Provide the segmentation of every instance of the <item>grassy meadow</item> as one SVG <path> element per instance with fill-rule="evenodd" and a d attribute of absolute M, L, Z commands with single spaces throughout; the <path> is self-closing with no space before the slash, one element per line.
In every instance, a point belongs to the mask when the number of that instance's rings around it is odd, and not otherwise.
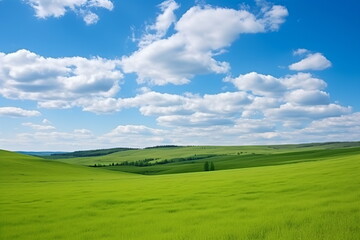
<path fill-rule="evenodd" d="M 360 151 L 360 142 L 350 142 L 348 143 L 334 143 L 281 145 L 259 146 L 198 146 L 154 148 L 123 151 L 101 156 L 90 157 L 62 158 L 57 159 L 52 157 L 53 160 L 74 164 L 87 166 L 102 165 L 109 170 L 134 173 L 152 175 L 176 173 L 195 172 L 203 171 L 205 161 L 214 162 L 216 170 L 234 169 L 241 168 L 278 165 L 308 161 L 316 161 L 325 160 L 334 156 L 352 154 Z M 130 163 L 148 161 L 150 165 L 139 166 L 129 165 L 121 165 L 126 162 Z M 165 161 L 169 162 L 166 164 L 161 164 Z M 108 166 L 113 164 L 116 166 Z"/>
<path fill-rule="evenodd" d="M 323 150 L 340 149 L 354 147 L 360 147 L 360 142 L 341 142 L 337 143 L 319 143 L 299 144 L 279 145 L 257 146 L 189 146 L 167 147 L 162 147 L 142 149 L 136 149 L 125 151 L 120 151 L 109 154 L 104 150 L 104 155 L 100 156 L 92 156 L 94 151 L 88 151 L 88 155 L 85 151 L 81 151 L 83 157 L 73 157 L 73 153 L 64 154 L 58 157 L 54 156 L 47 158 L 58 160 L 67 163 L 83 165 L 88 166 L 97 163 L 106 164 L 110 164 L 114 162 L 134 161 L 151 158 L 157 159 L 153 161 L 162 161 L 168 159 L 190 157 L 196 155 L 216 155 L 239 156 L 239 154 L 242 156 L 256 154 L 269 154 L 286 153 L 319 150 Z M 66 157 L 67 154 L 70 157 Z"/>
<path fill-rule="evenodd" d="M 131 150 L 88 158 L 74 159 L 49 160 L 5 151 L 0 151 L 0 238 L 8 240 L 59 239 L 110 239 L 192 239 L 289 240 L 360 240 L 360 148 L 355 145 L 347 146 L 339 145 L 317 145 L 311 146 L 289 145 L 281 147 L 258 146 L 246 147 L 193 147 L 166 149 Z M 138 155 L 132 158 L 134 161 L 146 157 L 158 160 L 206 154 L 213 154 L 216 171 L 204 172 L 201 168 L 194 171 L 189 171 L 181 165 L 202 166 L 204 159 L 197 160 L 193 163 L 177 162 L 138 168 L 162 167 L 168 165 L 175 165 L 170 168 L 177 169 L 178 174 L 163 174 L 167 171 L 160 171 L 158 175 L 147 175 L 130 173 L 112 169 L 118 167 L 93 167 L 81 166 L 101 160 L 112 162 L 110 157 L 123 154 Z M 130 157 L 116 157 L 112 161 L 129 161 Z"/>

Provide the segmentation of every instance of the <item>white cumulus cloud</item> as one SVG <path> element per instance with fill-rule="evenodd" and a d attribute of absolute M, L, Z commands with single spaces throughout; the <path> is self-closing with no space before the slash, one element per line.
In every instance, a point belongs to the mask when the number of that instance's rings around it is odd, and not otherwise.
<path fill-rule="evenodd" d="M 266 121 L 276 121 L 278 126 L 293 127 L 304 127 L 313 120 L 338 116 L 351 113 L 351 108 L 331 102 L 330 95 L 325 90 L 326 84 L 323 80 L 316 78 L 307 73 L 299 73 L 279 78 L 269 75 L 252 72 L 233 79 L 227 77 L 226 81 L 231 82 L 237 87 L 239 91 L 200 95 L 187 93 L 183 95 L 163 93 L 148 90 L 144 91 L 133 97 L 125 98 L 111 98 L 93 99 L 84 104 L 84 110 L 87 111 L 103 113 L 122 110 L 128 108 L 137 108 L 143 116 L 154 116 L 160 126 L 172 127 L 185 126 L 194 127 L 217 126 L 234 126 L 244 120 L 255 119 Z"/>
<path fill-rule="evenodd" d="M 162 93 L 151 91 L 149 92 L 142 93 L 134 97 L 117 99 L 113 98 L 109 99 L 97 100 L 89 103 L 89 105 L 84 108 L 84 110 L 94 112 L 110 110 L 111 111 L 118 111 L 125 108 L 138 108 L 141 114 L 145 116 L 157 116 L 157 122 L 162 125 L 176 125 L 176 122 L 182 121 L 182 125 L 198 125 L 221 124 L 228 124 L 234 121 L 234 116 L 241 114 L 245 107 L 252 103 L 253 97 L 244 92 L 227 92 L 216 94 L 206 94 L 202 96 L 187 94 L 181 95 Z"/>
<path fill-rule="evenodd" d="M 26 110 L 21 108 L 15 107 L 0 107 L 0 116 L 18 117 L 32 117 L 41 115 L 42 114 L 38 111 L 34 110 Z"/>
<path fill-rule="evenodd" d="M 252 72 L 247 74 L 241 75 L 234 79 L 227 79 L 227 81 L 231 81 L 239 90 L 245 91 L 249 91 L 256 95 L 271 96 L 276 96 L 283 93 L 287 89 L 285 85 L 278 79 L 270 75 L 267 75 L 259 74 L 255 72 Z"/>
<path fill-rule="evenodd" d="M 214 73 L 227 73 L 230 68 L 229 63 L 216 60 L 215 57 L 223 52 L 225 48 L 230 46 L 241 34 L 250 33 L 256 33 L 276 30 L 283 23 L 287 13 L 286 7 L 278 6 L 274 6 L 262 12 L 261 16 L 256 16 L 252 13 L 245 10 L 239 10 L 208 6 L 194 6 L 184 13 L 176 23 L 173 11 L 179 6 L 173 1 L 165 1 L 162 6 L 163 13 L 159 15 L 155 24 L 150 27 L 157 32 L 153 35 L 145 34 L 141 40 L 139 49 L 129 56 L 123 57 L 122 62 L 123 69 L 127 73 L 137 73 L 139 83 L 148 83 L 156 85 L 175 84 L 187 84 L 194 75 Z M 166 37 L 165 33 L 173 22 L 175 33 L 170 36 Z"/>
<path fill-rule="evenodd" d="M 311 70 L 323 70 L 327 68 L 331 67 L 332 64 L 331 63 L 327 58 L 320 53 L 316 53 L 312 54 L 308 54 L 307 57 L 298 62 L 291 64 L 289 67 L 290 70 L 300 71 Z M 297 54 L 299 51 L 298 49 L 298 51 Z"/>
<path fill-rule="evenodd" d="M 330 98 L 329 94 L 323 91 L 317 90 L 307 90 L 299 89 L 288 93 L 285 97 L 286 101 L 289 102 L 301 105 L 326 105 L 330 103 Z"/>
<path fill-rule="evenodd" d="M 304 131 L 316 133 L 321 133 L 321 132 L 329 134 L 334 134 L 346 136 L 347 135 L 352 136 L 350 139 L 355 139 L 360 140 L 360 112 L 355 112 L 357 113 L 348 114 L 336 117 L 331 117 L 315 121 L 310 124 Z M 333 140 L 339 141 L 337 139 L 343 139 L 343 137 L 338 138 Z M 357 136 L 354 138 L 353 136 Z"/>
<path fill-rule="evenodd" d="M 244 117 L 260 117 L 267 120 L 274 119 L 280 122 L 284 125 L 297 125 L 294 121 L 302 123 L 298 126 L 303 126 L 312 121 L 312 120 L 349 114 L 352 108 L 339 105 L 331 102 L 329 94 L 323 90 L 326 86 L 326 82 L 320 79 L 314 77 L 308 73 L 300 73 L 279 78 L 269 75 L 265 75 L 254 72 L 238 76 L 237 78 L 226 78 L 225 81 L 231 82 L 241 91 L 248 92 L 249 96 L 254 95 L 254 99 L 253 103 L 245 107 L 246 111 L 241 115 Z M 285 122 L 291 119 L 291 124 Z"/>
<path fill-rule="evenodd" d="M 239 90 L 244 91 L 250 92 L 255 95 L 265 96 L 272 97 L 278 96 L 283 96 L 286 91 L 299 89 L 308 90 L 320 90 L 326 87 L 326 82 L 320 79 L 314 78 L 311 74 L 307 73 L 300 73 L 293 75 L 289 75 L 281 78 L 277 78 L 273 76 L 269 75 L 260 74 L 255 72 L 240 75 L 236 78 L 226 78 L 225 81 L 232 82 Z"/>
<path fill-rule="evenodd" d="M 347 114 L 351 113 L 351 108 L 338 105 L 333 103 L 325 105 L 315 105 L 307 106 L 295 105 L 291 103 L 286 103 L 277 108 L 265 110 L 265 116 L 268 118 L 274 118 L 279 120 L 290 119 L 297 119 L 300 121 L 304 119 L 308 119 L 312 120 L 330 117 L 334 117 L 344 115 L 342 114 Z"/>
<path fill-rule="evenodd" d="M 123 76 L 119 68 L 119 61 L 115 60 L 109 60 L 98 57 L 88 59 L 81 57 L 47 58 L 36 54 L 27 50 L 19 50 L 15 52 L 7 54 L 0 52 L 0 95 L 6 98 L 32 100 L 39 102 L 39 107 L 69 108 L 67 107 L 77 106 L 91 98 L 106 97 L 114 96 L 120 89 L 119 84 Z"/>
<path fill-rule="evenodd" d="M 99 140 L 108 144 L 115 145 L 113 144 L 129 147 L 140 147 L 160 145 L 168 144 L 170 140 L 167 136 L 168 132 L 164 130 L 148 127 L 144 125 L 120 125 L 115 128 L 109 132 L 99 137 Z"/>

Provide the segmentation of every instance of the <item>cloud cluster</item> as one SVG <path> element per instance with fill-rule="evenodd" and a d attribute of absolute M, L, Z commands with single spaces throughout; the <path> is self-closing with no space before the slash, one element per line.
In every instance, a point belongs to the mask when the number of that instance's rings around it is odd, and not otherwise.
<path fill-rule="evenodd" d="M 225 48 L 230 46 L 241 34 L 252 33 L 257 33 L 277 30 L 288 14 L 287 8 L 277 5 L 264 9 L 259 16 L 245 10 L 239 10 L 208 6 L 195 6 L 191 8 L 175 23 L 174 11 L 179 6 L 173 1 L 166 1 L 161 6 L 162 13 L 158 17 L 155 23 L 149 28 L 155 30 L 155 34 L 145 34 L 140 41 L 139 49 L 131 55 L 122 58 L 122 65 L 125 73 L 137 73 L 139 83 L 148 83 L 156 85 L 175 84 L 183 84 L 188 83 L 193 76 L 200 74 L 217 73 L 227 73 L 230 68 L 230 63 L 216 60 L 215 57 L 223 52 Z M 166 32 L 173 22 L 175 33 L 170 36 L 166 37 Z"/>
<path fill-rule="evenodd" d="M 119 125 L 107 133 L 96 137 L 92 132 L 86 129 L 76 129 L 70 132 L 48 131 L 41 130 L 30 133 L 21 133 L 9 139 L 0 138 L 0 145 L 6 149 L 13 149 L 16 145 L 16 150 L 25 149 L 42 151 L 51 149 L 52 150 L 70 151 L 84 149 L 108 148 L 116 146 L 133 147 L 145 147 L 157 145 L 171 144 L 186 145 L 236 145 L 297 143 L 302 142 L 347 141 L 357 141 L 360 137 L 360 113 L 355 113 L 342 116 L 332 117 L 314 121 L 309 125 L 303 128 L 290 131 L 286 129 L 277 129 L 274 122 L 257 119 L 241 120 L 233 126 L 224 125 L 200 127 L 193 127 L 190 132 L 188 127 L 179 126 L 175 128 L 167 129 L 152 128 L 142 125 Z"/>
<path fill-rule="evenodd" d="M 203 5 L 190 8 L 177 20 L 176 11 L 180 6 L 173 0 L 167 0 L 159 5 L 160 12 L 154 23 L 147 26 L 145 32 L 138 42 L 138 50 L 119 60 L 111 60 L 98 57 L 91 58 L 75 57 L 52 58 L 41 56 L 28 50 L 21 50 L 11 53 L 0 53 L 0 95 L 9 99 L 37 101 L 39 108 L 64 108 L 79 107 L 86 111 L 97 113 L 109 113 L 129 108 L 137 108 L 142 116 L 154 118 L 158 127 L 141 125 L 120 125 L 101 135 L 94 135 L 89 129 L 75 129 L 70 132 L 60 132 L 45 118 L 42 123 L 24 122 L 22 126 L 34 132 L 28 133 L 19 133 L 14 140 L 0 138 L 0 144 L 4 146 L 30 146 L 34 149 L 33 142 L 37 142 L 44 149 L 63 150 L 67 149 L 100 148 L 119 146 L 137 147 L 167 144 L 203 144 L 228 145 L 300 142 L 346 140 L 359 140 L 360 114 L 351 112 L 351 107 L 343 106 L 331 100 L 330 94 L 326 90 L 327 83 L 309 73 L 301 72 L 280 77 L 253 72 L 225 78 L 223 84 L 230 85 L 233 91 L 196 94 L 192 93 L 172 94 L 152 90 L 145 88 L 135 96 L 124 98 L 117 97 L 123 77 L 122 72 L 137 74 L 139 84 L 147 83 L 151 85 L 182 84 L 188 83 L 195 76 L 202 74 L 230 74 L 230 63 L 217 59 L 241 34 L 261 33 L 278 30 L 288 14 L 285 7 L 258 0 L 257 2 L 261 9 L 257 14 L 244 9 L 240 10 Z M 90 9 L 101 8 L 112 10 L 113 4 L 108 0 L 72 0 L 62 1 L 26 0 L 35 10 L 38 18 L 60 17 L 70 10 L 82 16 L 87 24 L 94 24 L 100 18 Z M 302 71 L 327 69 L 332 64 L 322 53 L 313 53 L 306 49 L 298 49 L 293 52 L 294 56 L 304 56 L 302 60 L 289 66 L 289 70 Z M 41 115 L 39 111 L 29 110 L 13 107 L 0 107 L 0 116 L 23 117 L 33 117 Z"/>
<path fill-rule="evenodd" d="M 275 144 L 307 142 L 341 141 L 357 141 L 360 137 L 360 113 L 354 113 L 352 114 L 340 115 L 335 117 L 331 117 L 313 121 L 308 125 L 302 128 L 297 129 L 279 128 L 276 121 L 259 119 L 241 119 L 233 125 L 219 125 L 196 127 L 192 127 L 190 132 L 188 126 L 177 126 L 167 130 L 163 130 L 161 135 L 156 134 L 149 136 L 137 134 L 138 139 L 142 139 L 142 143 L 145 142 L 144 146 L 149 146 L 153 145 L 149 138 L 152 137 L 159 137 L 163 138 L 157 143 L 170 144 L 197 145 L 238 145 L 261 144 Z"/>
<path fill-rule="evenodd" d="M 125 108 L 138 108 L 142 115 L 155 117 L 158 124 L 164 127 L 194 127 L 198 128 L 212 126 L 241 126 L 244 122 L 248 123 L 253 120 L 270 122 L 278 128 L 297 128 L 306 126 L 315 120 L 344 115 L 351 113 L 351 108 L 331 102 L 329 93 L 325 92 L 326 83 L 322 80 L 314 77 L 308 73 L 299 73 L 278 78 L 253 72 L 236 77 L 225 79 L 239 89 L 233 92 L 223 92 L 215 94 L 208 94 L 200 95 L 187 93 L 183 95 L 163 93 L 152 91 L 145 91 L 133 97 L 125 98 L 110 98 L 89 102 L 84 106 L 84 110 L 94 112 L 119 111 Z"/>
<path fill-rule="evenodd" d="M 355 113 L 349 114 L 337 117 L 332 117 L 319 120 L 313 122 L 306 128 L 302 130 L 302 132 L 321 136 L 325 133 L 331 136 L 333 140 L 339 141 L 339 139 L 344 140 L 360 140 L 360 112 Z"/>
<path fill-rule="evenodd" d="M 260 113 L 268 119 L 274 119 L 282 121 L 288 120 L 293 121 L 304 122 L 328 117 L 339 116 L 343 114 L 347 114 L 351 112 L 351 108 L 338 105 L 330 102 L 330 95 L 322 90 L 326 87 L 325 81 L 313 77 L 308 73 L 300 73 L 293 75 L 289 75 L 282 78 L 277 78 L 269 75 L 265 75 L 252 72 L 233 79 L 226 79 L 231 82 L 240 90 L 256 96 L 266 102 L 274 102 L 273 106 L 266 106 L 265 108 L 253 107 L 249 108 L 248 115 L 255 115 Z"/>
<path fill-rule="evenodd" d="M 89 25 L 97 23 L 99 19 L 98 15 L 93 12 L 93 9 L 99 8 L 103 8 L 111 11 L 114 6 L 111 0 L 68 0 L 64 1 L 50 0 L 25 0 L 25 2 L 31 6 L 35 11 L 36 17 L 41 18 L 56 17 L 60 17 L 64 15 L 68 11 L 72 11 L 80 15 L 83 19 L 87 25 Z"/>
<path fill-rule="evenodd" d="M 119 64 L 117 60 L 109 60 L 98 57 L 89 59 L 80 57 L 48 58 L 43 57 L 27 50 L 19 50 L 15 52 L 7 54 L 0 52 L 0 95 L 10 99 L 16 99 L 33 100 L 38 101 L 41 107 L 51 107 L 62 108 L 71 107 L 75 100 L 86 102 L 88 99 L 100 97 L 110 97 L 116 94 L 120 90 L 119 83 L 123 76 L 119 68 Z"/>

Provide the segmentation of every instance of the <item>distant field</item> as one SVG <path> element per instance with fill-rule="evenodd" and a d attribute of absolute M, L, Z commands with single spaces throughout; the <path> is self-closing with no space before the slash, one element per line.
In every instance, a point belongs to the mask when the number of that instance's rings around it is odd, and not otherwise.
<path fill-rule="evenodd" d="M 283 161 L 296 154 L 292 147 L 271 150 L 266 147 L 250 147 L 241 149 L 249 152 L 248 167 L 244 166 L 239 169 L 148 176 L 107 170 L 106 168 L 93 168 L 53 161 L 0 150 L 0 239 L 12 240 L 57 239 L 85 240 L 92 239 L 198 239 L 293 240 L 297 239 L 314 240 L 360 240 L 360 148 L 348 148 L 334 147 L 325 151 L 318 151 L 320 146 L 309 146 L 307 152 L 302 148 L 304 158 L 310 161 L 300 161 L 301 157 L 297 158 L 298 163 L 279 165 L 279 161 Z M 249 158 L 257 150 L 256 154 L 282 156 L 281 160 L 268 159 L 271 163 Z M 204 152 L 210 153 L 225 154 L 223 148 L 204 148 Z M 234 147 L 228 161 L 237 156 L 238 148 Z M 166 158 L 174 156 L 166 152 Z M 215 164 L 220 168 L 220 160 Z M 148 149 L 156 152 L 160 149 Z"/>
<path fill-rule="evenodd" d="M 319 161 L 335 155 L 344 154 L 351 154 L 352 151 L 358 152 L 360 149 L 360 142 L 350 142 L 346 143 L 326 143 L 306 144 L 284 145 L 256 146 L 198 146 L 163 148 L 142 149 L 125 151 L 118 152 L 102 156 L 88 157 L 67 158 L 53 159 L 67 163 L 89 166 L 98 165 L 121 164 L 125 162 L 130 162 L 143 161 L 147 159 L 151 160 L 150 163 L 160 163 L 164 161 L 170 161 L 166 164 L 156 164 L 153 166 L 115 166 L 107 167 L 107 169 L 117 171 L 145 174 L 164 174 L 203 171 L 204 162 L 209 161 L 213 162 L 217 170 L 253 167 L 294 163 L 306 161 Z M 201 156 L 209 156 L 204 158 Z"/>
<path fill-rule="evenodd" d="M 204 164 L 206 161 L 211 162 L 215 165 L 215 170 L 222 170 L 242 168 L 247 168 L 265 166 L 269 166 L 298 163 L 312 161 L 320 161 L 327 160 L 339 157 L 351 156 L 355 154 L 360 154 L 360 148 L 353 148 L 349 149 L 339 149 L 317 150 L 294 152 L 266 154 L 227 155 L 216 155 L 212 157 L 196 160 L 181 161 L 167 164 L 156 164 L 152 166 L 113 166 L 103 167 L 109 170 L 142 174 L 151 175 L 178 173 L 197 172 L 204 171 Z"/>

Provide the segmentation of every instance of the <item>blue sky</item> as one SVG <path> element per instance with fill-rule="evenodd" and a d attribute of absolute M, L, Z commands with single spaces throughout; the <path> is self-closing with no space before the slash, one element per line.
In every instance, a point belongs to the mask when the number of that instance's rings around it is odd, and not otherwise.
<path fill-rule="evenodd" d="M 168 144 L 191 145 L 238 145 L 360 140 L 360 70 L 359 66 L 360 46 L 360 1 L 341 1 L 281 0 L 267 1 L 221 1 L 213 0 L 179 1 L 171 0 L 162 1 L 72 0 L 67 1 L 33 0 L 1 0 L 0 5 L 0 148 L 12 150 L 58 150 L 69 151 L 73 150 L 118 147 L 141 147 Z"/>

